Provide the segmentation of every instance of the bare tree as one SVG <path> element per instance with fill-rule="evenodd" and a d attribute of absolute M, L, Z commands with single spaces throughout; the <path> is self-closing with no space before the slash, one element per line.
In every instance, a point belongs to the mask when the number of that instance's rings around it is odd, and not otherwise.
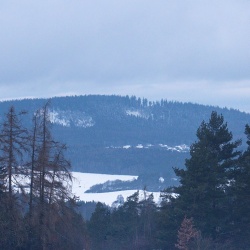
<path fill-rule="evenodd" d="M 21 116 L 26 112 L 20 112 L 17 115 L 13 106 L 11 106 L 8 112 L 5 116 L 5 120 L 2 125 L 2 128 L 0 136 L 0 154 L 1 152 L 0 160 L 2 176 L 2 181 L 4 185 L 5 185 L 10 197 L 12 196 L 13 192 L 13 186 L 21 187 L 21 185 L 16 177 L 21 174 L 25 174 L 25 168 L 23 162 L 23 153 L 28 151 L 28 131 L 22 126 L 21 121 Z"/>
<path fill-rule="evenodd" d="M 70 162 L 64 157 L 64 151 L 67 149 L 65 145 L 53 140 L 51 133 L 51 124 L 49 114 L 49 101 L 42 108 L 35 113 L 33 120 L 33 130 L 31 138 L 31 147 L 30 178 L 30 218 L 33 218 L 33 224 L 38 224 L 39 237 L 42 248 L 40 249 L 48 249 L 46 248 L 51 238 L 51 231 L 53 231 L 55 221 L 55 215 L 59 210 L 60 201 L 66 201 L 70 199 L 71 195 L 71 184 L 72 178 L 70 170 L 71 166 Z M 35 206 L 36 210 L 35 214 L 32 213 Z"/>
<path fill-rule="evenodd" d="M 70 171 L 71 165 L 64 155 L 67 146 L 54 140 L 51 134 L 51 126 L 49 108 L 49 101 L 44 106 L 35 113 L 33 119 L 33 126 L 30 132 L 25 129 L 21 123 L 21 116 L 25 113 L 23 112 L 16 114 L 14 107 L 10 107 L 2 126 L 0 133 L 0 243 L 1 247 L 7 250 L 14 249 L 25 246 L 25 249 L 82 249 L 85 239 L 84 222 L 75 211 L 73 204 L 75 204 L 71 194 L 71 188 L 72 176 Z M 29 211 L 27 217 L 19 205 L 20 201 L 29 202 Z M 22 175 L 29 180 L 29 195 L 27 195 L 27 184 L 23 181 L 19 181 Z M 26 196 L 15 195 L 20 187 Z"/>
<path fill-rule="evenodd" d="M 191 218 L 189 219 L 185 217 L 178 232 L 178 240 L 176 245 L 175 246 L 179 249 L 188 250 L 189 248 L 188 246 L 191 240 L 195 239 L 198 235 L 198 231 L 194 228 L 193 219 Z"/>
<path fill-rule="evenodd" d="M 21 211 L 18 203 L 17 202 L 17 196 L 15 195 L 19 188 L 23 189 L 23 183 L 20 182 L 20 175 L 26 174 L 26 170 L 23 161 L 24 154 L 28 149 L 28 131 L 22 126 L 21 117 L 25 112 L 16 113 L 14 108 L 12 105 L 5 115 L 5 119 L 2 125 L 0 136 L 0 152 L 1 186 L 2 191 L 0 199 L 1 207 L 0 206 L 1 213 L 0 224 L 1 237 L 0 244 L 3 249 L 13 249 L 21 244 L 23 239 L 22 226 L 23 228 Z"/>
<path fill-rule="evenodd" d="M 33 120 L 33 128 L 31 132 L 30 140 L 31 144 L 31 161 L 26 165 L 30 166 L 30 182 L 29 201 L 29 214 L 30 218 L 32 218 L 33 210 L 33 200 L 34 192 L 33 194 L 34 180 L 36 172 L 37 157 L 38 147 L 38 135 L 39 131 L 38 122 L 38 111 L 34 113 Z"/>

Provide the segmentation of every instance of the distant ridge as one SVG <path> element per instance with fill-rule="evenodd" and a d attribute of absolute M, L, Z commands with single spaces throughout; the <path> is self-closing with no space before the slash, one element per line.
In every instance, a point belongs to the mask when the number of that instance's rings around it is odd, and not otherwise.
<path fill-rule="evenodd" d="M 170 148 L 174 148 L 182 145 L 190 146 L 196 139 L 196 131 L 200 124 L 203 120 L 207 121 L 214 110 L 223 115 L 227 123 L 229 128 L 233 133 L 235 139 L 241 139 L 245 140 L 244 131 L 245 124 L 250 123 L 250 114 L 238 110 L 205 105 L 164 100 L 153 102 L 146 99 L 133 96 L 101 95 L 87 95 L 83 96 L 75 96 L 57 97 L 49 98 L 50 102 L 50 117 L 53 124 L 53 134 L 56 139 L 66 143 L 68 146 L 68 155 L 75 171 L 115 174 L 127 174 L 149 176 L 155 175 L 157 178 L 163 175 L 169 179 L 174 177 L 172 166 L 184 167 L 185 158 L 189 157 L 188 151 L 167 150 L 167 147 L 161 147 L 158 145 L 166 145 Z M 19 100 L 9 100 L 0 102 L 0 122 L 2 121 L 3 115 L 12 104 L 18 110 L 27 110 L 28 114 L 23 121 L 26 127 L 30 127 L 32 115 L 36 110 L 44 105 L 48 99 L 44 98 L 21 99 Z M 152 147 L 146 147 L 146 145 L 155 145 Z M 144 145 L 141 148 L 137 145 Z M 126 145 L 131 147 L 124 148 Z"/>

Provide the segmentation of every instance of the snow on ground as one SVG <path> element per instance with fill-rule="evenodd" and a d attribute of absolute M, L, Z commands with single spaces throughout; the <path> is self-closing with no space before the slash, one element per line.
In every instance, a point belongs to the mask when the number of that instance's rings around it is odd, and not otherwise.
<path fill-rule="evenodd" d="M 94 185 L 104 183 L 108 181 L 113 181 L 117 180 L 126 181 L 132 181 L 138 178 L 138 176 L 126 175 L 114 175 L 102 174 L 90 173 L 72 172 L 73 177 L 72 190 L 73 195 L 77 196 L 81 200 L 86 202 L 89 201 L 101 202 L 107 205 L 111 206 L 114 201 L 116 201 L 118 196 L 121 194 L 126 202 L 127 197 L 133 194 L 138 191 L 138 190 L 127 190 L 110 192 L 102 193 L 84 193 Z M 30 180 L 27 176 L 19 175 L 21 176 L 16 176 L 17 180 L 23 185 L 27 188 L 27 192 L 29 192 L 29 184 Z M 146 192 L 146 195 L 153 193 L 154 197 L 154 201 L 158 204 L 160 201 L 160 192 Z M 139 199 L 143 200 L 145 195 L 143 190 L 139 190 Z"/>
<path fill-rule="evenodd" d="M 133 148 L 140 149 L 146 149 L 154 147 L 156 148 L 159 147 L 163 148 L 169 151 L 176 151 L 181 153 L 182 152 L 189 152 L 190 148 L 190 147 L 184 144 L 175 146 L 169 146 L 165 144 L 160 144 L 156 145 L 148 144 L 144 145 L 140 143 L 135 146 L 133 145 L 115 146 L 109 146 L 105 148 L 109 149 L 107 148 L 120 149 L 135 149 Z"/>
<path fill-rule="evenodd" d="M 91 127 L 95 125 L 93 118 L 81 112 L 64 111 L 60 110 L 50 110 L 49 115 L 50 121 L 53 123 L 61 125 L 66 127 L 70 127 L 72 123 L 73 124 L 78 127 L 82 127 L 84 128 Z"/>
<path fill-rule="evenodd" d="M 131 181 L 137 178 L 139 176 L 121 175 L 116 175 L 100 174 L 88 173 L 72 172 L 74 178 L 72 187 L 72 191 L 80 200 L 85 201 L 92 201 L 105 203 L 107 205 L 111 206 L 114 201 L 116 201 L 118 195 L 122 195 L 125 201 L 127 197 L 135 193 L 138 190 L 127 190 L 111 192 L 101 193 L 86 193 L 84 192 L 90 188 L 90 187 L 94 185 L 103 183 L 110 180 L 111 181 L 118 180 L 127 181 Z M 158 203 L 160 200 L 160 192 L 153 192 L 155 202 Z M 144 199 L 144 193 L 141 189 L 140 192 L 140 199 Z M 147 193 L 150 194 L 151 192 Z"/>
<path fill-rule="evenodd" d="M 119 191 L 104 193 L 81 193 L 80 200 L 85 201 L 92 201 L 105 203 L 107 205 L 111 206 L 114 201 L 116 201 L 118 196 L 121 194 L 126 202 L 127 197 L 131 196 L 133 194 L 139 190 L 122 190 L 124 191 Z M 160 199 L 160 192 L 150 192 L 146 195 L 153 193 L 154 197 L 154 201 L 157 203 L 159 203 Z M 139 193 L 140 200 L 142 200 L 144 198 L 144 194 L 142 190 L 140 190 Z"/>
<path fill-rule="evenodd" d="M 188 146 L 184 144 L 176 146 L 171 147 L 171 146 L 160 144 L 159 145 L 160 147 L 165 148 L 168 150 L 182 152 L 188 152 L 190 150 L 189 146 Z"/>

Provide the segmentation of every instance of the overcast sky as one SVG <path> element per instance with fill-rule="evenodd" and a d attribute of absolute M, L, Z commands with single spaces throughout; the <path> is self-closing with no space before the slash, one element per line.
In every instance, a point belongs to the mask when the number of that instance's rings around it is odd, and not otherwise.
<path fill-rule="evenodd" d="M 9 1 L 0 0 L 0 100 L 33 97 L 45 97 L 87 94 L 105 94 L 134 95 L 155 100 L 163 99 L 214 105 L 239 109 L 250 113 L 250 0 L 154 0 L 21 0 Z"/>

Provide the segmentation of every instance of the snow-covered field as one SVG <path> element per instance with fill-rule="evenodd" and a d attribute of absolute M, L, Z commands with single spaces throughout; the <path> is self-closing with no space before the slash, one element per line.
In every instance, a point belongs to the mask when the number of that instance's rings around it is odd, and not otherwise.
<path fill-rule="evenodd" d="M 137 178 L 137 176 L 123 175 L 113 175 L 101 174 L 87 173 L 73 172 L 73 177 L 74 177 L 72 189 L 73 193 L 74 194 L 79 197 L 80 200 L 85 201 L 92 201 L 105 203 L 107 205 L 111 206 L 114 201 L 116 201 L 117 197 L 117 196 L 122 195 L 125 201 L 127 197 L 135 193 L 138 190 L 128 190 L 111 192 L 103 193 L 85 193 L 90 187 L 94 185 L 103 183 L 107 181 L 121 180 L 124 181 L 131 181 Z M 153 192 L 155 202 L 158 203 L 160 200 L 160 192 Z M 144 197 L 144 193 L 141 189 L 140 192 L 140 198 L 143 199 Z"/>
<path fill-rule="evenodd" d="M 111 206 L 114 201 L 116 201 L 118 196 L 122 196 L 126 202 L 127 197 L 133 194 L 138 191 L 138 190 L 127 190 L 110 192 L 100 193 L 84 193 L 88 190 L 93 186 L 97 184 L 102 184 L 108 181 L 113 181 L 117 180 L 126 181 L 132 181 L 138 178 L 138 176 L 126 175 L 114 175 L 102 174 L 90 173 L 72 172 L 73 178 L 72 188 L 72 192 L 75 196 L 79 197 L 80 200 L 85 201 L 92 201 L 105 203 L 107 205 Z M 16 178 L 23 186 L 29 187 L 30 179 L 26 176 L 20 175 L 22 176 L 16 176 Z M 153 193 L 155 202 L 158 203 L 160 202 L 160 192 L 147 192 L 146 195 Z M 139 190 L 139 197 L 143 199 L 146 193 L 142 190 Z M 27 188 L 27 192 L 29 192 L 29 188 Z"/>

